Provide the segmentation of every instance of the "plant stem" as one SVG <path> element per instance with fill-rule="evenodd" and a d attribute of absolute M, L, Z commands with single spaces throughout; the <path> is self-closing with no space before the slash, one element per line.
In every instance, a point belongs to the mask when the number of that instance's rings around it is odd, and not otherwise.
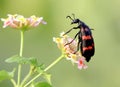
<path fill-rule="evenodd" d="M 32 82 L 44 73 L 45 70 L 45 72 L 50 69 L 62 59 L 64 58 L 64 55 L 62 55 L 58 58 L 46 68 L 45 68 L 43 72 L 40 73 L 32 79 L 27 83 L 26 83 L 24 87 L 26 87 Z"/>
<path fill-rule="evenodd" d="M 31 65 L 30 68 L 29 72 L 26 77 L 25 77 L 21 83 L 21 86 L 19 87 L 22 87 L 29 78 L 31 76 L 33 67 Z"/>
<path fill-rule="evenodd" d="M 13 83 L 14 87 L 16 87 L 16 83 L 14 79 L 9 80 Z"/>
<path fill-rule="evenodd" d="M 23 52 L 23 48 L 24 36 L 24 31 L 21 30 L 21 36 L 20 47 L 20 51 L 19 56 L 22 57 Z M 19 64 L 18 67 L 18 80 L 17 85 L 19 86 L 20 85 L 21 73 L 21 64 Z"/>
<path fill-rule="evenodd" d="M 48 70 L 56 64 L 63 58 L 64 58 L 64 55 L 62 55 L 58 58 L 46 68 L 45 69 L 44 71 L 46 72 Z"/>
<path fill-rule="evenodd" d="M 19 86 L 20 85 L 21 73 L 21 64 L 19 64 L 18 67 L 18 80 L 17 85 Z"/>
<path fill-rule="evenodd" d="M 22 57 L 23 52 L 23 48 L 24 36 L 24 31 L 21 30 L 21 37 L 20 50 L 20 55 L 19 53 L 20 57 Z"/>

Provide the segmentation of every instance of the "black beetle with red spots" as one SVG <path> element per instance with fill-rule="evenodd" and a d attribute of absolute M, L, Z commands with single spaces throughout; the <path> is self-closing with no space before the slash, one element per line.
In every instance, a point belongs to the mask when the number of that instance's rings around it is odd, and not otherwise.
<path fill-rule="evenodd" d="M 78 24 L 78 26 L 76 27 L 74 27 L 67 31 L 64 35 L 68 33 L 74 29 L 81 29 L 79 31 L 75 36 L 72 41 L 66 44 L 67 45 L 72 43 L 76 38 L 77 37 L 78 37 L 78 41 L 77 50 L 73 53 L 77 53 L 75 52 L 79 51 L 80 48 L 82 56 L 84 56 L 87 62 L 89 62 L 91 58 L 94 54 L 95 50 L 94 41 L 92 36 L 92 32 L 90 31 L 93 29 L 91 29 L 83 22 L 79 19 L 75 18 L 75 16 L 73 13 L 73 19 L 71 16 L 67 16 L 66 18 L 70 18 L 72 20 L 71 24 Z"/>

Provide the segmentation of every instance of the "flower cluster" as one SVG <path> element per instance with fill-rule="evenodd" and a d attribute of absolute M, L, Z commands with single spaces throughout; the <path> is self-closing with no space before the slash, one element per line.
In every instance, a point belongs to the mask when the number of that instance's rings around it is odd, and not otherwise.
<path fill-rule="evenodd" d="M 64 52 L 64 54 L 67 60 L 69 60 L 73 63 L 76 63 L 77 64 L 79 69 L 83 69 L 81 68 L 86 69 L 87 67 L 84 62 L 85 62 L 85 59 L 78 50 L 78 52 L 76 52 L 77 48 L 77 42 L 68 36 L 63 34 L 65 33 L 63 32 L 62 34 L 61 32 L 60 38 L 55 38 L 54 36 L 53 41 L 57 43 L 59 49 L 63 52 Z M 72 42 L 72 43 L 69 42 L 73 41 Z M 69 43 L 71 44 L 68 44 Z"/>
<path fill-rule="evenodd" d="M 47 23 L 44 21 L 43 22 L 43 17 L 38 17 L 34 16 L 34 15 L 28 18 L 25 18 L 24 16 L 16 14 L 14 15 L 8 14 L 8 18 L 4 19 L 5 18 L 1 18 L 1 21 L 5 22 L 4 23 L 3 28 L 7 28 L 5 27 L 9 26 L 13 28 L 22 29 L 26 29 L 26 30 L 30 27 L 35 27 L 39 25 L 40 23 L 45 24 Z"/>

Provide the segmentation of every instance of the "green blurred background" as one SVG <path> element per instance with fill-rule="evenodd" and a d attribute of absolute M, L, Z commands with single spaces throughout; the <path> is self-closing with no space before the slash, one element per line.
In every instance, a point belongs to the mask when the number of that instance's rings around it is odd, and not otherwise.
<path fill-rule="evenodd" d="M 33 56 L 37 58 L 40 63 L 44 63 L 48 65 L 58 57 L 60 56 L 60 52 L 56 45 L 52 40 L 53 37 L 58 37 L 60 32 L 65 31 L 66 31 L 72 27 L 74 27 L 70 25 L 70 20 L 66 19 L 66 15 L 70 15 L 73 13 L 77 15 L 75 16 L 79 18 L 82 20 L 92 28 L 96 30 L 93 31 L 93 35 L 95 42 L 95 46 L 96 50 L 95 55 L 89 63 L 87 63 L 88 67 L 88 69 L 84 70 L 79 70 L 78 71 L 77 66 L 72 66 L 71 62 L 64 60 L 63 60 L 50 70 L 48 72 L 52 74 L 52 79 L 53 87 L 120 87 L 120 50 L 119 52 L 120 46 L 120 0 L 0 0 L 0 18 L 6 18 L 8 13 L 9 14 L 20 14 L 25 16 L 26 17 L 33 15 L 39 16 L 43 16 L 45 21 L 47 21 L 48 25 L 41 25 L 38 27 L 25 33 L 25 38 L 24 51 L 23 55 L 27 57 L 29 57 Z M 5 69 L 9 71 L 12 71 L 13 67 L 17 65 L 15 64 L 8 64 L 4 62 L 5 59 L 11 56 L 19 53 L 20 33 L 19 31 L 9 28 L 3 29 L 2 26 L 2 22 L 0 22 L 0 70 Z M 10 82 L 6 80 L 7 81 L 0 82 L 0 87 L 12 87 L 11 83 Z M 75 30 L 69 34 L 73 38 L 75 34 Z"/>

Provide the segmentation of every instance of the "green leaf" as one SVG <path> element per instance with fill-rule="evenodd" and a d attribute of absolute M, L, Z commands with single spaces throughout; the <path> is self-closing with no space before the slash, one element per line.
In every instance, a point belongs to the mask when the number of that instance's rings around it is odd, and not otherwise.
<path fill-rule="evenodd" d="M 27 62 L 29 63 L 27 64 L 33 64 L 31 65 L 37 66 L 38 64 L 37 59 L 33 57 L 29 58 L 28 58 Z"/>
<path fill-rule="evenodd" d="M 49 84 L 53 84 L 51 82 L 51 74 L 43 73 L 45 74 L 43 74 L 45 79 L 46 79 Z"/>
<path fill-rule="evenodd" d="M 43 69 L 44 65 L 45 64 L 38 64 L 38 62 L 36 58 L 32 57 L 27 58 L 25 57 L 21 57 L 17 55 L 16 55 L 14 56 L 13 56 L 5 60 L 5 62 L 9 63 L 13 63 L 26 64 L 31 64 L 29 65 L 33 66 L 33 71 L 39 73 L 43 72 L 44 68 Z"/>
<path fill-rule="evenodd" d="M 20 57 L 18 55 L 14 55 L 16 56 L 13 56 L 5 60 L 5 62 L 10 63 L 16 62 L 20 61 Z"/>
<path fill-rule="evenodd" d="M 17 55 L 13 56 L 5 60 L 5 62 L 9 63 L 13 63 L 13 62 L 21 64 L 30 64 L 34 66 L 37 66 L 38 64 L 37 59 L 33 57 L 28 58 L 24 57 L 21 57 Z"/>
<path fill-rule="evenodd" d="M 44 64 L 40 64 L 42 65 L 38 65 L 36 68 L 36 71 L 39 73 L 44 72 Z"/>
<path fill-rule="evenodd" d="M 16 69 L 15 67 L 12 72 L 8 72 L 11 77 L 15 77 L 14 76 Z"/>
<path fill-rule="evenodd" d="M 49 83 L 45 82 L 40 82 L 36 83 L 34 87 L 52 87 Z"/>
<path fill-rule="evenodd" d="M 4 70 L 0 71 L 0 81 L 10 79 L 12 78 L 14 74 L 13 73 L 15 72 L 11 71 L 13 72 L 8 72 Z"/>

